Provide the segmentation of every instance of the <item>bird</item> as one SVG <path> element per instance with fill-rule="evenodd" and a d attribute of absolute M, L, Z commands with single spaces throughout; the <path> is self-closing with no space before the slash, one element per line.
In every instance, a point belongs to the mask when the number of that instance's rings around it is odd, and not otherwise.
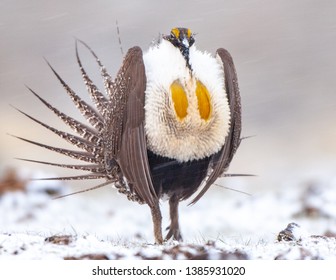
<path fill-rule="evenodd" d="M 79 149 L 73 150 L 56 147 L 14 135 L 18 139 L 78 160 L 84 162 L 80 164 L 58 163 L 33 159 L 17 158 L 24 161 L 84 171 L 84 175 L 48 178 L 40 178 L 46 180 L 75 180 L 104 179 L 103 183 L 88 189 L 90 190 L 108 185 L 112 185 L 129 200 L 149 206 L 152 218 L 155 243 L 160 244 L 171 239 L 183 241 L 179 221 L 179 203 L 194 196 L 189 204 L 194 204 L 204 195 L 217 179 L 224 176 L 241 142 L 241 101 L 236 70 L 230 53 L 225 48 L 218 48 L 215 55 L 196 49 L 195 35 L 189 28 L 174 27 L 168 35 L 163 35 L 144 52 L 138 45 L 130 48 L 125 55 L 121 66 L 115 77 L 111 76 L 94 51 L 83 41 L 76 39 L 76 59 L 92 103 L 83 100 L 63 79 L 47 60 L 50 68 L 87 122 L 79 121 L 56 108 L 29 87 L 29 91 L 43 104 L 75 132 L 73 133 L 62 131 L 16 108 L 21 113 L 33 121 L 44 127 Z M 104 85 L 105 93 L 96 86 L 85 70 L 79 55 L 78 44 L 82 44 L 90 52 L 97 64 Z M 170 222 L 164 239 L 162 232 L 162 216 L 160 206 L 162 200 L 169 200 Z"/>

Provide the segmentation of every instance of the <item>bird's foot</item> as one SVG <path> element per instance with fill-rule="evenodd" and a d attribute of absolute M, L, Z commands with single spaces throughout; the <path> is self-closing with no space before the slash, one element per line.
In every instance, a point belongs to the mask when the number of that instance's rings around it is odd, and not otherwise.
<path fill-rule="evenodd" d="M 180 230 L 178 226 L 173 226 L 171 225 L 169 226 L 165 229 L 169 231 L 168 232 L 165 238 L 165 241 L 170 240 L 168 239 L 174 238 L 172 239 L 180 242 L 183 241 L 183 240 Z"/>

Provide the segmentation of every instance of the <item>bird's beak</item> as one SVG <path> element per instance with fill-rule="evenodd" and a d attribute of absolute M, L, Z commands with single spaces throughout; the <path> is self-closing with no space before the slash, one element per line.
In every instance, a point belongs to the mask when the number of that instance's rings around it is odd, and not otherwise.
<path fill-rule="evenodd" d="M 182 43 L 185 48 L 189 48 L 190 46 L 188 38 L 184 37 L 182 41 Z"/>

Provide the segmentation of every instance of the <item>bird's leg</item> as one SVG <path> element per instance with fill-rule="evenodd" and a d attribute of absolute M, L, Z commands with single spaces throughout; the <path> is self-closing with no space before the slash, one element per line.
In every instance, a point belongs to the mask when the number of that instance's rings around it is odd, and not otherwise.
<path fill-rule="evenodd" d="M 169 230 L 166 236 L 165 240 L 167 240 L 173 237 L 173 239 L 178 241 L 182 241 L 182 238 L 179 226 L 178 215 L 178 210 L 179 200 L 176 195 L 173 195 L 169 200 L 170 213 L 170 217 L 171 221 L 170 226 L 166 229 L 170 229 Z"/>
<path fill-rule="evenodd" d="M 160 208 L 158 203 L 151 207 L 151 213 L 154 227 L 154 231 L 155 243 L 157 244 L 161 244 L 163 243 L 162 230 L 162 218 Z"/>

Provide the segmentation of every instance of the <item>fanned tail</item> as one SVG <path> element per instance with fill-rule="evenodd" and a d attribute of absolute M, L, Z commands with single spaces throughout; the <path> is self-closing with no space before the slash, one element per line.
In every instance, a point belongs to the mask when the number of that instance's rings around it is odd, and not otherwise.
<path fill-rule="evenodd" d="M 95 53 L 84 41 L 77 39 L 78 43 L 79 42 L 88 49 L 94 58 L 95 58 L 98 65 L 100 69 L 101 75 L 104 81 L 104 84 L 106 92 L 109 96 L 110 97 L 112 97 L 114 93 L 115 84 L 112 78 L 108 72 L 107 71 L 105 67 L 101 62 L 97 55 Z"/>
<path fill-rule="evenodd" d="M 93 173 L 95 174 L 87 174 L 74 176 L 56 177 L 41 178 L 33 179 L 31 180 L 38 181 L 43 181 L 60 180 L 83 180 L 94 179 L 98 179 L 105 178 L 105 174 L 99 174 Z"/>
<path fill-rule="evenodd" d="M 30 91 L 32 93 L 48 108 L 53 112 L 67 125 L 82 137 L 87 140 L 91 143 L 96 146 L 100 145 L 101 140 L 97 131 L 86 125 L 61 112 L 46 101 L 35 92 L 31 89 L 27 87 Z"/>
<path fill-rule="evenodd" d="M 78 48 L 77 41 L 76 42 L 76 56 L 79 67 L 82 74 L 83 79 L 89 93 L 93 101 L 99 112 L 102 116 L 105 116 L 108 109 L 108 102 L 107 98 L 103 95 L 89 77 L 82 65 L 78 52 Z"/>
<path fill-rule="evenodd" d="M 86 189 L 71 193 L 55 197 L 54 199 L 58 199 L 63 198 L 77 194 L 86 192 L 100 188 L 110 184 L 112 184 L 116 182 L 116 180 L 111 180 L 107 181 L 103 183 L 96 186 L 92 187 Z"/>
<path fill-rule="evenodd" d="M 77 151 L 60 148 L 51 146 L 41 143 L 34 141 L 21 137 L 13 135 L 11 135 L 11 136 L 21 140 L 40 147 L 59 153 L 70 157 L 79 160 L 92 163 L 99 163 L 99 160 L 93 155 L 87 152 Z"/>
<path fill-rule="evenodd" d="M 47 129 L 81 150 L 72 150 L 58 147 L 50 146 L 40 142 L 13 135 L 12 136 L 20 140 L 57 153 L 88 163 L 89 164 L 65 164 L 31 159 L 17 158 L 23 161 L 76 170 L 88 171 L 87 174 L 71 176 L 35 179 L 38 180 L 77 180 L 104 179 L 107 181 L 89 190 L 95 189 L 116 182 L 120 179 L 117 170 L 107 172 L 105 167 L 106 156 L 108 161 L 113 161 L 113 157 L 106 155 L 106 145 L 115 154 L 120 147 L 114 141 L 120 133 L 120 119 L 118 112 L 124 108 L 125 100 L 120 99 L 120 91 L 127 86 L 122 75 L 118 75 L 117 79 L 113 80 L 109 73 L 91 48 L 82 41 L 76 40 L 75 50 L 77 62 L 84 82 L 88 92 L 95 106 L 90 105 L 74 92 L 55 70 L 47 60 L 46 62 L 71 99 L 76 107 L 87 121 L 89 125 L 83 123 L 62 112 L 49 103 L 29 87 L 27 87 L 30 92 L 62 121 L 75 132 L 76 135 L 57 129 L 38 119 L 14 107 L 19 112 L 31 120 Z M 94 58 L 100 69 L 100 73 L 104 81 L 106 95 L 101 92 L 89 76 L 83 66 L 78 51 L 78 41 L 87 48 Z M 80 193 L 87 190 L 76 192 Z"/>
<path fill-rule="evenodd" d="M 104 171 L 104 170 L 100 165 L 96 164 L 79 165 L 77 164 L 64 164 L 49 162 L 36 160 L 21 158 L 15 158 L 18 160 L 35 163 L 53 166 L 70 169 L 78 170 L 89 171 L 95 173 L 103 173 Z"/>
<path fill-rule="evenodd" d="M 91 106 L 79 97 L 65 82 L 54 69 L 50 64 L 48 61 L 46 61 L 48 65 L 62 85 L 63 87 L 71 98 L 76 107 L 78 108 L 81 113 L 91 125 L 99 131 L 103 129 L 104 125 L 104 121 L 101 115 Z"/>
<path fill-rule="evenodd" d="M 79 137 L 66 132 L 61 131 L 50 126 L 38 120 L 18 109 L 14 107 L 15 109 L 30 119 L 44 127 L 51 131 L 63 139 L 64 139 L 73 145 L 88 152 L 93 154 L 98 152 L 101 153 L 102 151 L 97 146 L 93 145 L 88 141 Z"/>

